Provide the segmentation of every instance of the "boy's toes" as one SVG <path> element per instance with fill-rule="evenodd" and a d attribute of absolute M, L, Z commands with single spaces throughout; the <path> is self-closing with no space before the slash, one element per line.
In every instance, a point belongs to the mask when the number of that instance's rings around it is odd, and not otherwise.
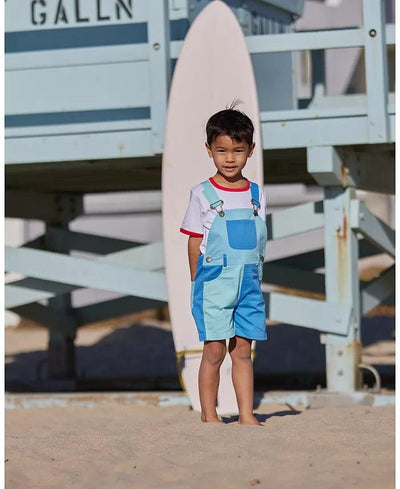
<path fill-rule="evenodd" d="M 251 416 L 243 417 L 239 417 L 239 424 L 244 425 L 249 425 L 264 426 L 261 422 L 260 423 L 254 415 Z"/>
<path fill-rule="evenodd" d="M 204 422 L 214 422 L 223 423 L 223 421 L 217 416 L 207 416 L 204 414 L 201 415 L 201 420 Z"/>

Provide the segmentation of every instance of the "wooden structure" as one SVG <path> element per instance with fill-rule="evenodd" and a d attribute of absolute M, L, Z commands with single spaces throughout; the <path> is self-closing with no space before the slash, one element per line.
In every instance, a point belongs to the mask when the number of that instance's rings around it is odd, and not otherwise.
<path fill-rule="evenodd" d="M 161 186 L 161 161 L 170 78 L 189 24 L 206 3 L 183 0 L 140 2 L 117 0 L 100 2 L 60 2 L 45 2 L 6 2 L 6 216 L 45 221 L 45 234 L 21 247 L 6 249 L 6 271 L 16 272 L 26 277 L 6 285 L 6 307 L 49 327 L 49 375 L 62 378 L 75 376 L 73 340 L 79 327 L 95 320 L 159 305 L 167 301 L 161 243 L 140 244 L 69 231 L 68 223 L 83 212 L 82 197 L 85 193 L 106 191 L 155 189 Z M 363 26 L 353 28 L 304 32 L 294 32 L 294 19 L 302 13 L 303 0 L 248 1 L 245 8 L 228 1 L 243 28 L 254 66 L 259 97 L 266 183 L 316 182 L 324 188 L 324 200 L 284 209 L 269 216 L 270 251 L 276 250 L 265 264 L 264 276 L 269 283 L 325 293 L 325 301 L 266 292 L 270 319 L 318 330 L 326 347 L 328 391 L 351 392 L 361 387 L 360 353 L 360 317 L 393 294 L 394 266 L 369 283 L 360 284 L 357 271 L 358 258 L 384 252 L 394 257 L 394 231 L 356 199 L 355 188 L 394 194 L 394 94 L 388 92 L 386 45 L 394 43 L 394 26 L 385 23 L 384 0 L 363 0 Z M 367 93 L 331 97 L 324 94 L 324 50 L 358 46 L 364 49 Z M 313 94 L 309 100 L 296 100 L 292 78 L 293 52 L 301 50 L 313 51 Z M 78 287 L 101 288 L 123 294 L 122 298 L 81 308 L 71 308 L 70 292 Z M 311 249 L 293 250 L 290 256 L 279 256 L 279 240 L 320 227 L 322 240 Z M 82 250 L 98 255 L 90 260 L 69 256 L 70 250 Z"/>

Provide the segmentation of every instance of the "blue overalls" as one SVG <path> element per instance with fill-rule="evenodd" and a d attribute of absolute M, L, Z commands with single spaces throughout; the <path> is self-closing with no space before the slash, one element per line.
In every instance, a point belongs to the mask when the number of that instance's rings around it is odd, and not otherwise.
<path fill-rule="evenodd" d="M 250 182 L 251 196 L 248 208 L 223 209 L 223 204 L 210 181 L 202 182 L 204 194 L 216 214 L 210 229 L 204 255 L 199 256 L 195 278 L 192 284 L 191 303 L 192 313 L 196 323 L 200 341 L 219 340 L 230 338 L 236 335 L 255 340 L 266 340 L 265 305 L 260 287 L 264 257 L 267 239 L 267 230 L 265 222 L 258 216 L 259 202 L 259 189 L 257 184 Z"/>

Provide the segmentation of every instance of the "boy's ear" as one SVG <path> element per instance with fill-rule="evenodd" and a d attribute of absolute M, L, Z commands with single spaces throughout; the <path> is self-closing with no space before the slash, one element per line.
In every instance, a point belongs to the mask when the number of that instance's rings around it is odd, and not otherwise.
<path fill-rule="evenodd" d="M 251 157 L 253 153 L 255 145 L 255 141 L 254 143 L 253 141 L 249 148 L 249 157 Z"/>
<path fill-rule="evenodd" d="M 205 141 L 205 146 L 207 151 L 210 158 L 212 157 L 212 154 L 211 149 L 208 143 L 206 142 Z"/>

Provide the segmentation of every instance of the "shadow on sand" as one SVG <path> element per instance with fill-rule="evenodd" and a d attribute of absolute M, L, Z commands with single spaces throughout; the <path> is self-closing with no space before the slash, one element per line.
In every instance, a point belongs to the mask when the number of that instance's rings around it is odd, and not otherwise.
<path fill-rule="evenodd" d="M 117 328 L 90 346 L 76 346 L 76 363 L 77 369 L 76 390 L 181 390 L 177 373 L 174 347 L 172 333 L 168 330 L 154 325 L 133 325 Z M 319 332 L 310 329 L 281 324 L 267 327 L 269 341 L 257 342 L 257 355 L 254 363 L 255 391 L 281 389 L 313 389 L 325 375 L 325 347 L 320 343 Z M 6 356 L 5 375 L 6 391 L 41 391 L 40 384 L 46 379 L 47 369 L 47 351 L 43 349 Z M 373 317 L 362 319 L 362 342 L 365 347 L 381 341 L 394 341 L 395 322 L 393 317 Z M 382 377 L 383 387 L 389 387 L 387 382 L 394 382 L 394 365 L 390 361 L 388 365 L 375 365 Z M 368 373 L 364 373 L 364 379 L 368 381 Z"/>
<path fill-rule="evenodd" d="M 254 415 L 259 422 L 264 422 L 273 417 L 280 417 L 297 415 L 301 414 L 301 411 L 297 410 L 286 410 L 282 411 L 278 411 L 273 413 L 267 414 L 262 414 L 258 413 L 254 414 Z M 239 422 L 238 421 L 239 418 L 237 414 L 233 416 L 221 416 L 222 421 L 227 424 L 235 422 Z"/>

